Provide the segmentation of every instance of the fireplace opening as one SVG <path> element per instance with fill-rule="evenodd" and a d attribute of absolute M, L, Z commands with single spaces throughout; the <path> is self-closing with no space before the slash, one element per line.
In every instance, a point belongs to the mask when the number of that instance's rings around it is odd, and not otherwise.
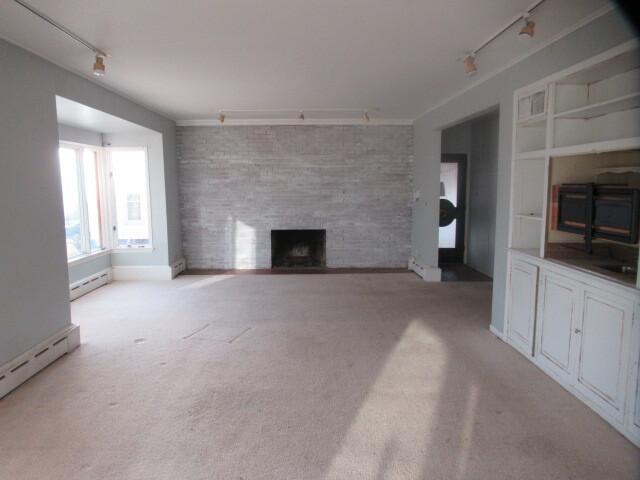
<path fill-rule="evenodd" d="M 272 268 L 326 267 L 326 230 L 271 230 L 271 248 Z"/>

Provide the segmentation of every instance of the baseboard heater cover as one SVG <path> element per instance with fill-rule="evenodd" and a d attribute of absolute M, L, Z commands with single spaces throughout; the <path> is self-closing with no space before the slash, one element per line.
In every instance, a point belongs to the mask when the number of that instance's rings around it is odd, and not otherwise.
<path fill-rule="evenodd" d="M 425 267 L 419 264 L 413 256 L 408 263 L 408 269 L 414 272 L 421 277 L 424 281 L 433 282 L 441 282 L 441 272 L 440 268 L 436 267 Z"/>
<path fill-rule="evenodd" d="M 111 282 L 113 278 L 111 267 L 101 271 L 70 284 L 70 300 L 72 301 L 98 288 Z"/>
<path fill-rule="evenodd" d="M 5 396 L 47 366 L 62 356 L 72 351 L 80 345 L 80 330 L 78 326 L 72 324 L 6 364 L 0 366 L 0 399 Z"/>

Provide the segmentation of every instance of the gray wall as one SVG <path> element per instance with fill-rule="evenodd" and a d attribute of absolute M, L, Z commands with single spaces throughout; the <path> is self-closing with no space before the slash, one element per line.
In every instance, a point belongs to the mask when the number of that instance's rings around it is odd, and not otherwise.
<path fill-rule="evenodd" d="M 179 127 L 177 136 L 184 252 L 189 268 L 269 268 L 271 264 L 270 229 L 327 229 L 327 263 L 329 267 L 360 266 L 406 267 L 410 248 L 410 211 L 413 152 L 412 126 L 310 126 L 226 127 Z"/>
<path fill-rule="evenodd" d="M 167 197 L 169 256 L 173 258 L 180 255 L 175 156 L 174 123 L 94 83 L 58 67 L 4 40 L 0 40 L 0 203 L 0 268 L 0 365 L 11 360 L 70 323 L 69 296 L 61 187 L 57 157 L 58 135 L 55 94 L 62 96 L 163 133 L 164 163 Z"/>
<path fill-rule="evenodd" d="M 441 143 L 441 130 L 498 105 L 500 110 L 499 131 L 496 221 L 492 325 L 499 331 L 503 330 L 504 316 L 504 298 L 506 275 L 509 199 L 510 162 L 512 133 L 512 114 L 513 92 L 517 89 L 633 38 L 635 33 L 617 11 L 612 11 L 495 76 L 467 91 L 443 105 L 427 113 L 415 122 L 415 184 L 422 193 L 420 201 L 416 202 L 413 212 L 412 239 L 412 254 L 420 264 L 429 267 L 437 267 L 438 237 L 438 204 Z"/>

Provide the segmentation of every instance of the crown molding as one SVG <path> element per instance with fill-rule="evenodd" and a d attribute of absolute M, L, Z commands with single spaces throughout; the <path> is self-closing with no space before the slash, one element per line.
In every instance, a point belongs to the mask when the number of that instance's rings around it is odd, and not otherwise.
<path fill-rule="evenodd" d="M 372 118 L 368 121 L 364 119 L 351 119 L 337 118 L 315 119 L 280 119 L 276 118 L 254 119 L 249 118 L 239 119 L 234 119 L 226 117 L 223 124 L 217 119 L 183 120 L 176 121 L 176 125 L 180 127 L 200 127 L 205 126 L 210 127 L 243 126 L 375 126 L 410 126 L 414 124 L 414 119 L 394 119 Z"/>

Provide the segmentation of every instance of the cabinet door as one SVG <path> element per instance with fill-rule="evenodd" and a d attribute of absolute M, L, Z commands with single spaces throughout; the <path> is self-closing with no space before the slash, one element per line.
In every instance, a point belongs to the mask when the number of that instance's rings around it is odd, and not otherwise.
<path fill-rule="evenodd" d="M 624 414 L 628 362 L 634 304 L 625 298 L 588 288 L 584 293 L 582 322 L 577 330 L 579 348 L 577 374 L 575 387 L 595 404 L 617 420 L 622 421 Z"/>
<path fill-rule="evenodd" d="M 536 266 L 516 260 L 512 260 L 510 272 L 507 336 L 508 342 L 529 357 L 533 354 L 534 334 L 538 269 Z"/>
<path fill-rule="evenodd" d="M 536 361 L 541 367 L 564 382 L 570 382 L 574 367 L 575 360 L 574 349 L 574 331 L 580 312 L 580 288 L 577 283 L 563 276 L 544 271 L 541 277 L 541 285 L 538 307 Z"/>

